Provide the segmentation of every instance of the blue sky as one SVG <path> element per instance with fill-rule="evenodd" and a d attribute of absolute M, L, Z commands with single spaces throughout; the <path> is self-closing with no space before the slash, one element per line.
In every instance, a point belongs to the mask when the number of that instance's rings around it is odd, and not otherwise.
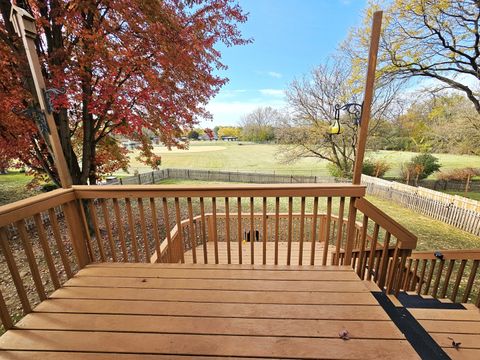
<path fill-rule="evenodd" d="M 245 37 L 254 39 L 253 44 L 228 48 L 220 45 L 223 61 L 229 68 L 220 74 L 229 78 L 229 82 L 209 104 L 207 108 L 213 114 L 213 121 L 202 121 L 200 125 L 212 127 L 216 125 L 236 125 L 243 116 L 260 106 L 285 107 L 284 91 L 292 80 L 310 72 L 312 68 L 321 63 L 334 51 L 346 36 L 350 28 L 360 24 L 367 0 L 238 0 L 245 11 L 250 13 L 247 23 L 240 25 Z"/>

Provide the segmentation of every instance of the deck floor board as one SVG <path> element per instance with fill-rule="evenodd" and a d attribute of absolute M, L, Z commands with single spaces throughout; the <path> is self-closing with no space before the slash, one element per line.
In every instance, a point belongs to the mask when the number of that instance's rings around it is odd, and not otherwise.
<path fill-rule="evenodd" d="M 280 267 L 237 265 L 230 271 L 224 265 L 162 264 L 124 264 L 92 264 L 85 268 L 20 321 L 0 338 L 0 358 L 21 360 L 42 358 L 47 360 L 70 359 L 102 360 L 107 359 L 220 359 L 232 357 L 238 359 L 261 358 L 290 359 L 385 359 L 414 359 L 419 357 L 373 297 L 363 282 L 349 268 L 307 267 L 309 271 L 294 271 Z M 348 330 L 351 340 L 343 340 L 338 336 L 342 330 Z"/>
<path fill-rule="evenodd" d="M 473 310 L 453 309 L 409 309 L 409 311 L 442 349 L 453 359 L 463 360 L 480 359 L 480 309 Z M 453 346 L 452 341 L 460 344 L 457 349 Z"/>

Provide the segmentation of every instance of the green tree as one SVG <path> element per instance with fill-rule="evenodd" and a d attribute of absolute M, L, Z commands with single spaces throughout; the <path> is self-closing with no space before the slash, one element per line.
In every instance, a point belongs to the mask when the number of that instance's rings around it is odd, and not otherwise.
<path fill-rule="evenodd" d="M 218 137 L 220 138 L 225 137 L 239 137 L 241 133 L 241 129 L 237 127 L 219 127 L 218 133 Z"/>
<path fill-rule="evenodd" d="M 479 83 L 480 77 L 480 35 L 479 31 L 480 19 L 480 1 L 476 0 L 451 1 L 445 0 L 393 0 L 385 10 L 384 23 L 381 37 L 378 67 L 379 73 L 387 74 L 394 79 L 432 79 L 443 88 L 454 89 L 464 94 L 474 106 L 476 112 L 480 115 L 480 95 L 475 85 Z M 370 33 L 368 25 L 374 11 L 379 8 L 377 1 L 367 9 L 363 26 L 352 30 L 349 37 L 343 46 L 351 56 L 356 69 L 364 69 Z"/>
<path fill-rule="evenodd" d="M 242 140 L 258 142 L 265 142 L 274 140 L 275 136 L 275 127 L 281 120 L 283 116 L 279 111 L 270 107 L 259 107 L 244 117 L 241 121 L 241 138 Z"/>

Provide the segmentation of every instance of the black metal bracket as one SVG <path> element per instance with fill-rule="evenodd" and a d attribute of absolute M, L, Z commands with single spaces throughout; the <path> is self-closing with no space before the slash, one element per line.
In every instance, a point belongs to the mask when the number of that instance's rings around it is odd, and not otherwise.
<path fill-rule="evenodd" d="M 66 92 L 65 88 L 51 88 L 43 91 L 43 93 L 48 113 L 52 113 L 53 111 L 53 104 L 52 99 L 57 96 L 61 94 L 65 94 Z"/>
<path fill-rule="evenodd" d="M 44 111 L 32 105 L 27 108 L 23 110 L 16 109 L 16 108 L 12 109 L 12 112 L 20 116 L 25 116 L 35 121 L 35 122 L 38 126 L 41 132 L 45 133 L 49 133 L 49 129 L 48 125 L 46 121 L 46 117 Z"/>
<path fill-rule="evenodd" d="M 354 103 L 349 103 L 342 105 L 336 104 L 334 107 L 335 112 L 334 113 L 334 120 L 339 121 L 340 116 L 340 112 L 341 110 L 345 110 L 351 115 L 353 115 L 354 120 L 354 124 L 358 126 L 361 122 L 361 117 L 363 109 L 363 102 L 362 104 Z"/>

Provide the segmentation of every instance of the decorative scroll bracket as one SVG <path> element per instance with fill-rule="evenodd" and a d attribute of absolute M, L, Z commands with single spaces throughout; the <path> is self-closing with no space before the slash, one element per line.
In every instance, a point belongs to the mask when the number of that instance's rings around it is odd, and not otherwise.
<path fill-rule="evenodd" d="M 52 99 L 56 97 L 61 94 L 65 94 L 66 90 L 63 88 L 51 88 L 43 91 L 43 95 L 45 99 L 46 106 L 46 110 L 51 114 L 53 111 L 53 104 Z"/>
<path fill-rule="evenodd" d="M 354 120 L 354 124 L 357 126 L 360 125 L 361 121 L 361 117 L 363 109 L 363 102 L 362 104 L 354 103 L 348 103 L 342 106 L 338 104 L 334 106 L 334 111 L 335 109 L 334 116 L 335 120 L 338 121 L 340 117 L 340 111 L 342 110 L 346 110 L 349 114 L 353 116 Z"/>
<path fill-rule="evenodd" d="M 33 105 L 32 105 L 27 108 L 23 110 L 16 109 L 12 109 L 12 112 L 20 116 L 25 116 L 30 118 L 35 121 L 39 128 L 41 132 L 48 134 L 50 133 L 45 114 L 41 109 L 39 109 Z"/>

